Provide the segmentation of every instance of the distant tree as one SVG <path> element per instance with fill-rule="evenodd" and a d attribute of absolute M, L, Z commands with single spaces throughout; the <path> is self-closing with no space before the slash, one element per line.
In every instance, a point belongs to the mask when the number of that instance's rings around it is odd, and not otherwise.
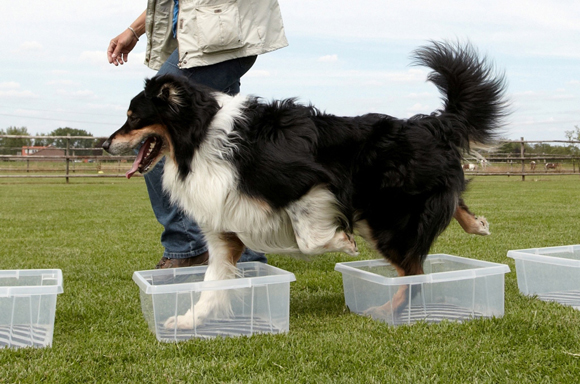
<path fill-rule="evenodd" d="M 32 145 L 32 139 L 24 138 L 0 138 L 0 150 L 1 154 L 6 155 L 13 155 L 21 152 L 21 148 L 24 146 L 28 146 Z M 28 132 L 26 127 L 8 127 L 6 130 L 0 129 L 0 135 L 30 136 Z"/>
<path fill-rule="evenodd" d="M 580 126 L 576 125 L 573 130 L 567 131 L 565 131 L 565 137 L 570 141 L 580 141 Z M 568 147 L 570 150 L 571 154 L 577 155 L 580 153 L 580 149 L 578 148 L 578 144 L 573 144 L 571 143 Z"/>
<path fill-rule="evenodd" d="M 552 145 L 545 143 L 537 143 L 532 147 L 531 153 L 538 154 L 562 155 L 569 155 L 573 153 L 573 149 L 569 146 L 557 145 Z"/>
<path fill-rule="evenodd" d="M 34 136 L 40 136 L 43 138 L 35 138 L 33 144 L 35 146 L 47 146 L 51 145 L 52 141 L 51 139 L 45 138 L 43 137 L 48 135 L 44 134 L 45 133 L 38 133 Z"/>
<path fill-rule="evenodd" d="M 573 130 L 567 131 L 565 131 L 565 136 L 567 140 L 574 141 L 580 141 L 580 126 L 576 125 Z"/>
<path fill-rule="evenodd" d="M 66 135 L 75 136 L 93 136 L 92 134 L 84 130 L 65 127 L 56 129 L 49 133 L 49 136 L 68 136 Z M 92 148 L 94 145 L 95 139 L 70 139 L 70 148 Z M 66 148 L 67 144 L 67 139 L 52 139 L 51 144 L 59 148 Z"/>
<path fill-rule="evenodd" d="M 517 142 L 508 142 L 503 144 L 498 148 L 497 152 L 501 153 L 510 154 L 515 154 L 519 155 L 521 151 L 521 143 Z M 525 153 L 528 153 L 532 151 L 532 147 L 528 144 L 524 144 L 524 149 Z M 500 138 L 499 140 L 500 142 L 509 140 L 504 138 Z"/>
<path fill-rule="evenodd" d="M 568 155 L 575 154 L 578 149 L 576 147 L 568 145 L 552 145 L 548 143 L 535 143 L 530 145 L 526 143 L 524 146 L 524 153 L 528 155 L 534 154 L 535 155 Z M 521 152 L 521 143 L 516 141 L 512 142 L 507 142 L 502 144 L 498 149 L 499 153 L 511 154 L 519 156 Z M 508 140 L 501 138 L 500 142 Z"/>

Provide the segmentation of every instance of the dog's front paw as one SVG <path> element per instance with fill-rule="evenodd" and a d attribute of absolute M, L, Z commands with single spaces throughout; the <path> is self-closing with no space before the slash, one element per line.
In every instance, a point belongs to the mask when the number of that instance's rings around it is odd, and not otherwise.
<path fill-rule="evenodd" d="M 183 315 L 173 316 L 167 319 L 164 324 L 166 329 L 192 329 L 201 326 L 209 319 L 224 319 L 232 316 L 231 299 L 228 291 L 206 291 L 202 293 L 199 301 Z"/>
<path fill-rule="evenodd" d="M 199 308 L 196 304 L 193 309 L 188 310 L 184 315 L 173 316 L 169 318 L 165 321 L 164 326 L 167 329 L 189 330 L 203 325 L 206 320 L 210 317 L 211 313 L 203 308 Z"/>
<path fill-rule="evenodd" d="M 194 319 L 193 312 L 190 308 L 184 315 L 173 316 L 166 320 L 163 326 L 167 329 L 194 329 Z"/>

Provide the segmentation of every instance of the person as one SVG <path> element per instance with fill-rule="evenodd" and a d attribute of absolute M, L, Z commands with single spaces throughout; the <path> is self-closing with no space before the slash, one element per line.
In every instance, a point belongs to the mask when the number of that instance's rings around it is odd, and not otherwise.
<path fill-rule="evenodd" d="M 143 34 L 147 35 L 145 65 L 157 71 L 157 75 L 171 74 L 184 77 L 193 82 L 201 84 L 231 95 L 239 93 L 241 77 L 252 67 L 258 55 L 288 46 L 277 0 L 242 0 L 226 2 L 218 0 L 197 0 L 181 3 L 177 0 L 149 0 L 147 9 L 123 32 L 111 40 L 107 52 L 109 63 L 118 66 L 127 62 L 130 54 Z M 209 254 L 201 231 L 196 223 L 176 206 L 170 203 L 168 195 L 163 191 L 162 181 L 164 159 L 144 176 L 151 204 L 157 220 L 164 228 L 161 237 L 164 253 L 156 268 L 169 268 L 189 266 L 208 263 Z M 265 255 L 246 249 L 240 261 L 267 261 Z"/>

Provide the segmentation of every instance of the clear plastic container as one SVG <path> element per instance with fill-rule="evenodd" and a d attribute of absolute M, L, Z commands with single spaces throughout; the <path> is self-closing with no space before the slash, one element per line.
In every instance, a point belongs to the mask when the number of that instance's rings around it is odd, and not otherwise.
<path fill-rule="evenodd" d="M 413 276 L 399 277 L 393 266 L 383 259 L 349 262 L 336 264 L 335 270 L 342 272 L 345 298 L 346 304 L 351 311 L 358 314 L 367 315 L 391 325 L 411 324 L 418 321 L 439 322 L 443 320 L 460 321 L 481 317 L 502 317 L 504 313 L 504 274 L 510 271 L 507 265 L 499 264 L 443 254 L 434 254 L 427 257 L 423 265 L 425 274 Z M 407 289 L 407 294 L 402 295 L 402 304 L 398 305 L 393 298 L 400 289 Z"/>
<path fill-rule="evenodd" d="M 48 270 L 0 270 L 0 348 L 42 347 L 51 346 L 53 337 L 57 294 L 63 293 L 63 281 L 61 269 L 50 269 Z"/>
<path fill-rule="evenodd" d="M 520 292 L 526 295 L 536 295 L 539 299 L 547 301 L 554 301 L 580 309 L 580 245 L 563 246 L 517 250 L 509 250 L 507 256 L 515 260 L 518 285 Z"/>
<path fill-rule="evenodd" d="M 289 298 L 290 282 L 295 281 L 294 274 L 266 264 L 257 262 L 237 263 L 239 274 L 238 278 L 218 281 L 203 281 L 207 266 L 202 266 L 172 269 L 163 269 L 134 272 L 133 279 L 140 288 L 142 310 L 151 330 L 160 341 L 171 342 L 185 340 L 192 338 L 210 338 L 218 336 L 250 336 L 257 333 L 281 333 L 289 331 Z M 228 297 L 231 303 L 232 315 L 226 318 L 207 319 L 200 325 L 194 324 L 193 329 L 166 328 L 165 324 L 168 319 L 174 316 L 183 315 L 197 303 L 203 291 L 230 291 Z"/>

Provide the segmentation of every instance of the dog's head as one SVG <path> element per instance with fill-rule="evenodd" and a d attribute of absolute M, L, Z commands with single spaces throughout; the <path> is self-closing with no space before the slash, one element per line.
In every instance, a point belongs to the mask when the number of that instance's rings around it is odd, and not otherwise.
<path fill-rule="evenodd" d="M 212 117 L 218 112 L 219 105 L 208 89 L 187 83 L 186 79 L 167 75 L 152 78 L 146 81 L 144 90 L 132 99 L 127 114 L 127 119 L 124 125 L 110 136 L 103 144 L 103 148 L 112 155 L 133 154 L 139 148 L 137 156 L 131 168 L 126 174 L 128 179 L 136 172 L 146 173 L 150 170 L 165 156 L 177 163 L 181 177 L 185 177 L 190 171 L 192 156 L 202 142 Z"/>

